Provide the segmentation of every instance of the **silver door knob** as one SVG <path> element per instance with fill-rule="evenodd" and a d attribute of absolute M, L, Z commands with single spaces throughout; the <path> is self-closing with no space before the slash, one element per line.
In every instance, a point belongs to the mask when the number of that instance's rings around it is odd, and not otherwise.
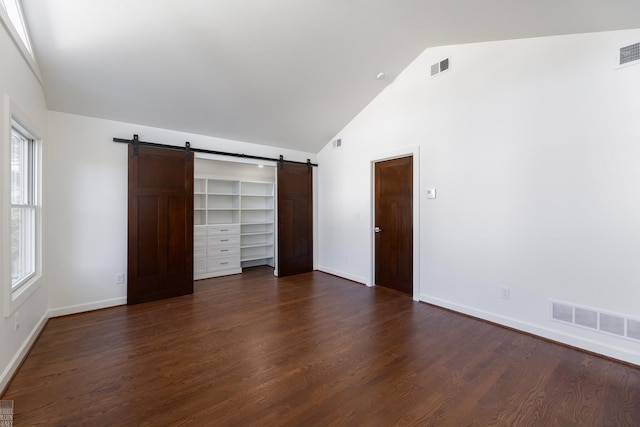
<path fill-rule="evenodd" d="M 375 234 L 376 233 L 380 233 L 382 230 L 381 228 L 376 226 L 374 229 Z"/>

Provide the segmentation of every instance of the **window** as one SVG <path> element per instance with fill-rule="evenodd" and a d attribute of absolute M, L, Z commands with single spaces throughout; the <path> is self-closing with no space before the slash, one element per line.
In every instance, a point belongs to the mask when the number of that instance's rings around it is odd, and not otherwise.
<path fill-rule="evenodd" d="M 15 124 L 11 130 L 11 218 L 10 233 L 11 275 L 12 291 L 17 289 L 35 275 L 37 247 L 36 242 L 36 184 L 37 180 L 35 151 L 35 142 L 25 131 Z"/>
<path fill-rule="evenodd" d="M 23 14 L 20 0 L 0 0 L 0 4 L 4 7 L 8 17 L 30 55 L 33 57 L 33 53 L 29 37 L 27 31 Z"/>

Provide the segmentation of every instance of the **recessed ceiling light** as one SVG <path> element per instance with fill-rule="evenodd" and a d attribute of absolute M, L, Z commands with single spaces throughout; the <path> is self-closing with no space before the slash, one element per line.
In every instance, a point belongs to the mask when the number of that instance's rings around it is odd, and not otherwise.
<path fill-rule="evenodd" d="M 379 80 L 383 80 L 385 77 L 385 73 L 383 72 L 381 72 L 377 74 L 376 79 Z"/>

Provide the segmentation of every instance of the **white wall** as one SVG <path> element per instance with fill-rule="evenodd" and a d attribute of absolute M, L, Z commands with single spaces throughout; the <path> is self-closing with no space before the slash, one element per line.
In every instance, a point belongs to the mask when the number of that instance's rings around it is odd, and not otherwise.
<path fill-rule="evenodd" d="M 548 312 L 549 298 L 640 318 L 640 126 L 640 65 L 614 70 L 614 59 L 619 47 L 640 41 L 640 30 L 623 31 L 462 45 L 427 49 L 339 134 L 344 147 L 334 150 L 329 143 L 319 154 L 319 268 L 366 282 L 372 281 L 371 236 L 371 159 L 402 147 L 419 147 L 419 278 L 420 299 L 640 365 L 640 343 L 551 321 Z M 451 56 L 451 71 L 429 79 L 430 65 Z M 511 287 L 511 300 L 500 299 L 500 287 Z M 426 200 L 426 188 L 437 188 L 437 200 Z"/>
<path fill-rule="evenodd" d="M 305 161 L 309 157 L 314 163 L 317 157 L 312 154 L 137 125 L 49 111 L 48 120 L 48 141 L 53 149 L 48 150 L 46 180 L 49 188 L 46 249 L 48 254 L 45 265 L 51 288 L 49 303 L 51 316 L 55 316 L 126 303 L 126 284 L 115 284 L 115 274 L 127 272 L 127 145 L 112 142 L 113 137 L 131 139 L 133 134 L 138 134 L 140 140 L 171 145 L 182 145 L 189 140 L 191 147 L 276 158 L 281 154 L 288 160 Z"/>
<path fill-rule="evenodd" d="M 0 20 L 0 199 L 0 226 L 2 238 L 0 244 L 0 283 L 2 287 L 0 291 L 0 359 L 0 394 L 4 389 L 16 369 L 47 320 L 47 274 L 43 274 L 34 286 L 18 300 L 14 301 L 9 290 L 11 285 L 9 237 L 10 209 L 9 201 L 10 175 L 10 137 L 11 115 L 15 115 L 46 144 L 46 107 L 43 91 L 38 79 L 20 52 L 7 30 Z M 19 315 L 19 328 L 15 330 L 15 315 Z M 0 13 L 4 15 L 4 10 L 0 8 Z"/>

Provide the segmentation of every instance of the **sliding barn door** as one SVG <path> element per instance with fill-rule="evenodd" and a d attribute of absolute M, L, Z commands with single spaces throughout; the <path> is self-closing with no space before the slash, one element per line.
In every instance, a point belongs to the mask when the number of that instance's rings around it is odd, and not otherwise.
<path fill-rule="evenodd" d="M 193 293 L 193 155 L 177 150 L 144 146 L 138 146 L 138 154 L 134 153 L 134 147 L 129 145 L 128 243 L 128 286 L 127 291 L 128 305 Z"/>
<path fill-rule="evenodd" d="M 285 163 L 278 166 L 278 261 L 277 270 L 280 277 L 313 271 L 313 217 L 312 194 L 312 166 Z"/>

